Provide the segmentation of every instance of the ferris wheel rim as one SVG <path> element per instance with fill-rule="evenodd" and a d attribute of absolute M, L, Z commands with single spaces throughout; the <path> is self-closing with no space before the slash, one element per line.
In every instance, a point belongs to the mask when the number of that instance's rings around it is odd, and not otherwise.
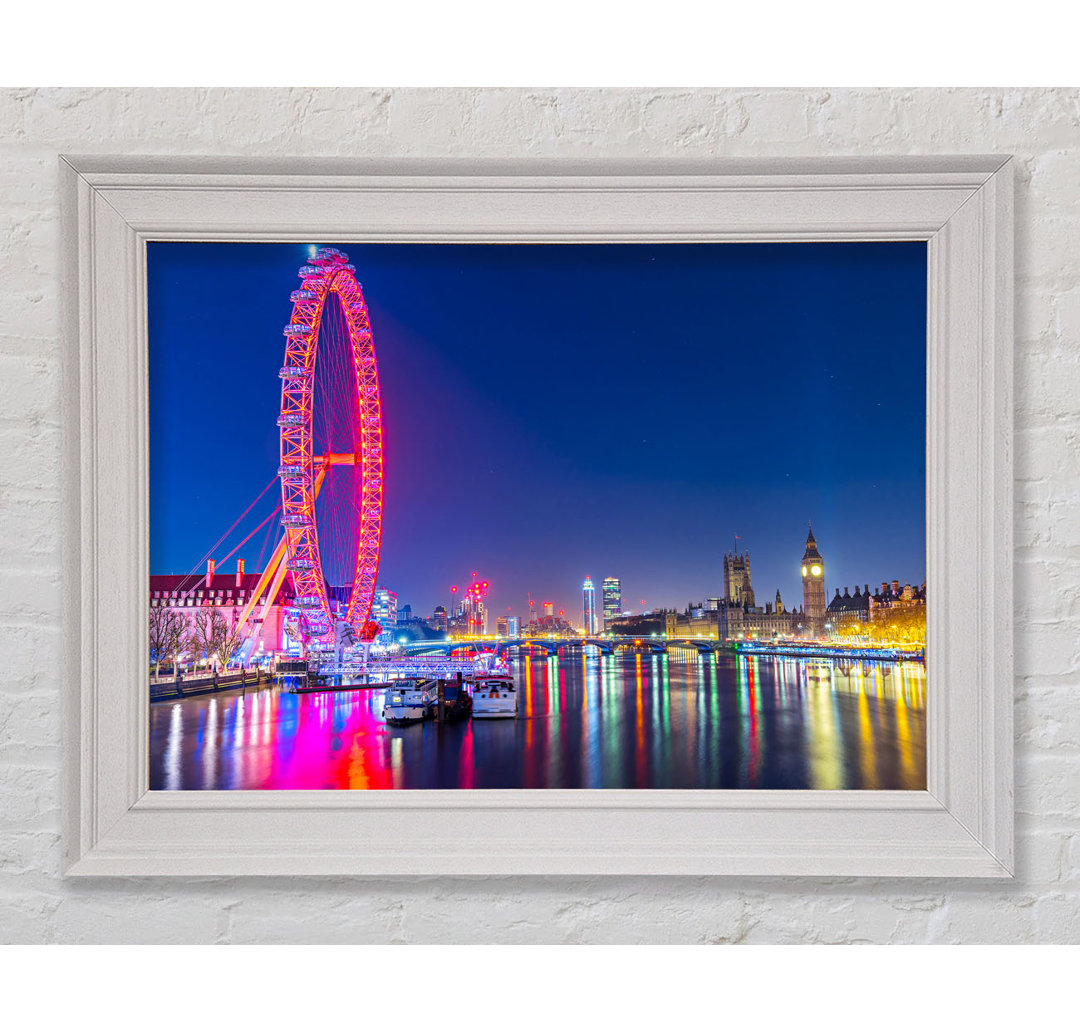
<path fill-rule="evenodd" d="M 279 417 L 282 503 L 282 521 L 286 543 L 286 564 L 293 581 L 300 625 L 309 640 L 325 638 L 332 633 L 334 618 L 327 590 L 315 502 L 320 484 L 335 459 L 348 459 L 360 472 L 360 512 L 350 598 L 345 615 L 346 623 L 359 629 L 369 621 L 381 549 L 383 486 L 383 459 L 381 401 L 370 318 L 360 285 L 346 255 L 334 248 L 321 248 L 298 271 L 303 286 L 292 293 L 293 313 L 283 332 L 286 340 L 284 364 L 278 374 L 282 381 L 282 403 Z M 336 294 L 347 325 L 356 389 L 356 411 L 360 455 L 313 454 L 314 378 L 318 354 L 319 330 L 330 294 Z"/>

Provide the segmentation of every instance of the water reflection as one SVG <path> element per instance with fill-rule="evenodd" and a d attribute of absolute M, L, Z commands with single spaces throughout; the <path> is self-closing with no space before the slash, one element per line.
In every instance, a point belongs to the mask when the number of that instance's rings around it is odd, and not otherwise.
<path fill-rule="evenodd" d="M 518 720 L 388 728 L 381 719 L 381 692 L 347 691 L 297 695 L 275 689 L 221 694 L 151 705 L 151 789 L 694 788 L 925 789 L 925 669 L 922 664 L 840 664 L 771 657 L 699 657 L 695 654 L 602 656 L 592 653 L 561 658 L 526 657 L 514 664 L 520 696 Z"/>

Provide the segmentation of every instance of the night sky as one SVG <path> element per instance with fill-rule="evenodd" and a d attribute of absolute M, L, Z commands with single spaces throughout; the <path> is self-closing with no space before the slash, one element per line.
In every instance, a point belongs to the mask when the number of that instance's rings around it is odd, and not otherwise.
<path fill-rule="evenodd" d="M 580 621 L 582 579 L 608 576 L 621 577 L 626 609 L 678 606 L 722 593 L 722 555 L 735 545 L 749 550 L 758 605 L 781 590 L 786 606 L 802 602 L 799 564 L 810 519 L 825 563 L 828 588 L 925 578 L 925 430 L 926 248 L 925 243 L 586 245 L 340 245 L 357 268 L 371 316 L 384 405 L 386 454 L 385 526 L 379 581 L 424 615 L 478 570 L 491 584 L 490 609 L 527 617 L 527 599 L 550 600 Z M 283 334 L 307 245 L 152 243 L 149 247 L 151 573 L 187 573 L 276 474 Z M 275 484 L 215 555 L 220 557 L 269 513 L 281 496 Z M 270 525 L 240 549 L 250 573 L 273 546 Z"/>

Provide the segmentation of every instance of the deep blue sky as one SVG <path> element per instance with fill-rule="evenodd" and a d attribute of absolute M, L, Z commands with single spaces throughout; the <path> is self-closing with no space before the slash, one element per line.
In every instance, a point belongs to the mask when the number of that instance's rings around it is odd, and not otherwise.
<path fill-rule="evenodd" d="M 626 605 L 675 606 L 722 592 L 722 555 L 734 542 L 750 550 L 757 602 L 771 601 L 778 586 L 787 605 L 802 602 L 799 569 L 808 519 L 812 521 L 827 572 L 827 595 L 837 586 L 924 579 L 926 246 L 922 243 L 587 245 L 339 245 L 356 265 L 371 315 L 383 396 L 386 446 L 386 519 L 380 581 L 426 614 L 476 569 L 491 583 L 491 610 L 524 615 L 529 592 L 579 617 L 583 577 L 620 576 Z M 307 245 L 151 243 L 149 249 L 151 511 L 151 572 L 188 572 L 276 473 L 283 334 Z M 231 542 L 271 510 L 279 493 L 272 488 Z M 240 551 L 253 571 L 265 535 L 259 534 Z"/>

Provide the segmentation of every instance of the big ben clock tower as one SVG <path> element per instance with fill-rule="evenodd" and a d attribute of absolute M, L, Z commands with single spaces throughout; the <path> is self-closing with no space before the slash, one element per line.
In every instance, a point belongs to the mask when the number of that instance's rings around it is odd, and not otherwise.
<path fill-rule="evenodd" d="M 824 576 L 824 565 L 810 526 L 801 568 L 803 588 L 805 625 L 804 632 L 805 637 L 818 638 L 824 637 L 825 629 L 826 598 Z"/>

